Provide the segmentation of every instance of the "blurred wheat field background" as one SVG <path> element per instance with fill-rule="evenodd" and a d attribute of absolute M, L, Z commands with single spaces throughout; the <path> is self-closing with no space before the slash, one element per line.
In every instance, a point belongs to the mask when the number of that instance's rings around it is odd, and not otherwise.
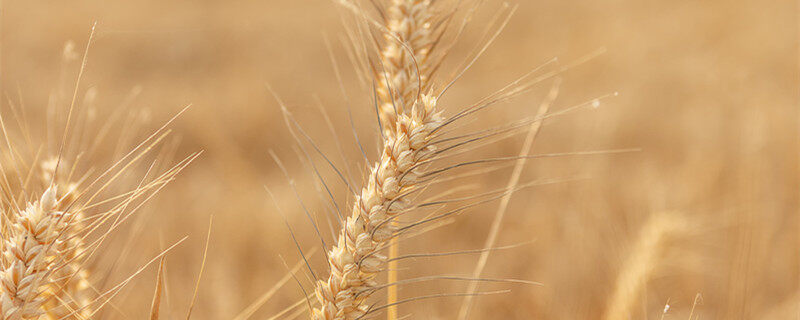
<path fill-rule="evenodd" d="M 556 56 L 565 64 L 603 48 L 606 52 L 565 72 L 553 109 L 562 109 L 618 91 L 598 106 L 545 121 L 532 149 L 537 153 L 638 148 L 634 153 L 527 160 L 521 180 L 564 179 L 568 181 L 521 190 L 512 196 L 497 246 L 525 243 L 518 247 L 492 252 L 484 277 L 534 280 L 543 286 L 482 282 L 481 290 L 511 289 L 510 293 L 475 297 L 472 319 L 615 319 L 617 310 L 632 319 L 800 319 L 800 244 L 798 146 L 798 2 L 722 1 L 617 1 L 516 1 L 517 9 L 502 34 L 442 99 L 450 106 L 468 105 Z M 100 119 L 124 107 L 147 122 L 130 134 L 140 139 L 191 104 L 172 126 L 178 159 L 201 149 L 205 152 L 118 231 L 87 264 L 105 284 L 118 283 L 184 235 L 189 238 L 167 254 L 161 316 L 166 319 L 186 317 L 200 268 L 211 214 L 213 220 L 207 258 L 192 316 L 196 319 L 233 319 L 288 274 L 283 259 L 291 267 L 301 258 L 276 206 L 285 216 L 305 253 L 320 244 L 301 207 L 317 213 L 328 211 L 312 172 L 287 129 L 279 104 L 266 87 L 268 83 L 307 132 L 338 167 L 351 171 L 358 184 L 365 166 L 350 125 L 348 101 L 354 127 L 370 161 L 375 161 L 380 143 L 371 96 L 361 88 L 342 42 L 349 14 L 329 0 L 151 1 L 85 1 L 3 1 L 0 25 L 0 78 L 4 95 L 1 109 L 7 122 L 11 103 L 23 103 L 32 128 L 43 129 L 47 124 L 46 104 L 57 96 L 71 96 L 92 22 L 98 21 L 78 99 L 91 95 Z M 489 202 L 467 210 L 451 224 L 402 243 L 402 252 L 444 252 L 482 248 L 498 202 Z M 131 282 L 97 318 L 108 319 L 141 318 L 149 314 L 158 269 L 153 265 Z M 465 127 L 475 130 L 534 116 L 552 84 L 544 81 L 532 90 L 475 117 Z M 477 254 L 403 261 L 398 272 L 402 278 L 437 274 L 470 275 L 476 263 Z M 478 43 L 502 1 L 486 1 L 443 65 L 441 75 L 449 76 Z M 399 314 L 424 319 L 455 319 L 463 298 L 450 297 L 401 304 Z M 263 320 L 304 298 L 302 290 L 291 280 L 251 316 Z M 467 281 L 442 281 L 400 287 L 400 298 L 466 290 Z M 524 134 L 472 150 L 476 158 L 518 155 Z M 490 190 L 506 187 L 511 166 L 445 189 L 468 187 Z M 353 196 L 332 171 L 322 172 L 339 204 L 348 208 Z M 303 199 L 302 206 L 269 151 L 281 159 Z M 324 275 L 326 262 L 319 250 L 309 263 Z M 113 159 L 117 146 L 108 144 L 99 153 Z M 331 135 L 320 107 L 328 114 L 339 140 Z M 337 79 L 331 57 L 338 61 L 343 81 Z M 275 204 L 264 191 L 266 185 L 278 198 Z M 320 230 L 331 242 L 332 234 L 325 225 Z M 309 286 L 301 270 L 299 280 Z"/>

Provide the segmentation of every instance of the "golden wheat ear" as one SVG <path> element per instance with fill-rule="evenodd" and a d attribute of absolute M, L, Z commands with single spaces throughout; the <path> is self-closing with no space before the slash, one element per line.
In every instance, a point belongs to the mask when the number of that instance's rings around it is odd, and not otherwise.
<path fill-rule="evenodd" d="M 143 139 L 138 130 L 144 128 L 140 115 L 143 111 L 130 106 L 130 101 L 126 101 L 105 121 L 99 121 L 94 103 L 97 90 L 88 88 L 81 103 L 78 98 L 89 49 L 88 44 L 71 99 L 58 100 L 46 106 L 48 117 L 45 125 L 29 123 L 19 106 L 24 104 L 9 101 L 10 109 L 17 128 L 4 121 L 7 109 L 0 110 L 0 127 L 7 152 L 0 156 L 0 201 L 3 205 L 0 268 L 0 316 L 4 319 L 88 319 L 97 317 L 131 278 L 109 289 L 104 289 L 103 272 L 93 268 L 98 251 L 108 238 L 201 154 L 196 152 L 177 162 L 169 159 L 175 145 L 162 143 L 169 140 L 169 127 L 186 107 Z M 129 121 L 124 126 L 134 129 L 114 131 L 110 128 L 127 112 Z M 57 107 L 68 105 L 66 112 Z M 131 147 L 130 142 L 137 140 L 138 144 Z M 108 151 L 112 151 L 110 165 Z M 40 111 L 29 108 L 28 112 Z"/>
<path fill-rule="evenodd" d="M 367 289 L 377 286 L 376 275 L 384 270 L 387 258 L 376 252 L 392 239 L 396 230 L 393 224 L 387 222 L 408 207 L 402 195 L 420 187 L 416 181 L 422 172 L 418 165 L 424 159 L 434 152 L 434 148 L 427 144 L 432 137 L 431 132 L 441 124 L 441 117 L 435 110 L 436 100 L 425 96 L 412 107 L 411 117 L 401 115 L 392 135 L 386 141 L 379 161 L 372 166 L 365 186 L 356 197 L 350 214 L 346 219 L 336 244 L 328 253 L 331 273 L 328 278 L 318 281 L 316 288 L 316 295 L 320 308 L 314 309 L 314 319 L 355 319 L 365 316 L 371 309 L 366 301 L 371 294 Z"/>
<path fill-rule="evenodd" d="M 49 185 L 37 200 L 16 206 L 23 209 L 6 212 L 7 226 L 2 235 L 2 261 L 0 270 L 3 284 L 0 288 L 0 303 L 3 319 L 86 319 L 97 313 L 102 307 L 94 307 L 98 297 L 103 295 L 90 279 L 91 271 L 85 267 L 104 240 L 157 192 L 169 182 L 197 156 L 194 155 L 157 177 L 143 181 L 136 189 L 99 201 L 80 202 L 82 195 L 90 194 L 78 183 L 67 183 L 63 193 L 58 183 Z M 62 180 L 49 170 L 53 168 L 45 161 L 47 184 Z M 105 182 L 97 192 L 108 187 L 114 180 L 113 176 Z M 3 185 L 4 195 L 15 192 Z M 36 194 L 35 188 L 31 188 L 26 194 Z M 122 171 L 130 170 L 129 165 L 124 165 Z M 12 202 L 10 198 L 4 198 L 4 202 Z"/>
<path fill-rule="evenodd" d="M 372 66 L 374 108 L 378 114 L 379 140 L 381 145 L 377 159 L 366 168 L 361 188 L 357 189 L 332 162 L 293 118 L 284 104 L 276 95 L 288 127 L 299 147 L 301 161 L 305 159 L 324 190 L 334 209 L 330 216 L 337 220 L 329 225 L 338 227 L 333 244 L 330 248 L 315 219 L 301 199 L 281 162 L 272 154 L 289 183 L 322 245 L 329 248 L 326 254 L 328 274 L 321 277 L 313 269 L 287 221 L 287 226 L 314 283 L 314 302 L 300 300 L 294 307 L 308 303 L 313 319 L 350 320 L 371 317 L 386 310 L 389 320 L 398 318 L 396 306 L 416 301 L 452 296 L 466 297 L 508 292 L 504 291 L 453 293 L 442 293 L 399 299 L 396 293 L 397 286 L 426 281 L 446 280 L 537 284 L 522 280 L 438 275 L 400 280 L 396 277 L 396 263 L 402 259 L 416 257 L 437 257 L 466 253 L 485 253 L 497 249 L 488 245 L 482 249 L 435 254 L 425 253 L 400 256 L 397 249 L 398 241 L 411 238 L 450 223 L 454 217 L 476 206 L 501 199 L 507 203 L 509 194 L 522 189 L 569 179 L 520 182 L 518 175 L 506 188 L 478 193 L 470 187 L 466 195 L 458 196 L 464 189 L 439 190 L 440 183 L 505 168 L 511 163 L 518 169 L 528 159 L 629 152 L 634 150 L 610 150 L 540 154 L 529 154 L 528 150 L 543 120 L 598 104 L 599 98 L 554 112 L 548 112 L 551 97 L 537 115 L 503 125 L 464 134 L 457 133 L 462 123 L 495 105 L 528 91 L 535 85 L 555 78 L 576 64 L 557 65 L 551 60 L 471 105 L 451 109 L 452 115 L 444 116 L 438 99 L 471 67 L 497 37 L 508 22 L 515 8 L 501 9 L 482 43 L 440 91 L 434 91 L 425 68 L 437 68 L 438 64 L 425 66 L 420 62 L 437 61 L 429 57 L 442 31 L 431 21 L 445 21 L 450 18 L 438 18 L 429 1 L 394 1 L 385 7 L 377 5 L 384 22 L 372 18 L 351 1 L 340 0 L 358 18 L 357 35 L 349 35 L 352 40 L 376 30 L 383 38 L 372 37 L 379 56 L 374 61 L 358 51 L 366 47 L 353 46 L 350 52 L 353 60 L 365 61 Z M 343 214 L 324 179 L 305 148 L 306 143 L 312 145 L 331 167 L 352 193 L 353 202 L 349 212 Z M 527 132 L 530 137 L 519 156 L 461 160 L 456 157 L 482 146 Z M 385 290 L 388 296 L 386 304 L 375 298 Z M 307 291 L 300 280 L 295 279 L 307 299 Z M 333 58 L 338 80 L 342 78 Z M 426 197 L 428 189 L 439 193 Z M 384 281 L 381 276 L 384 272 L 390 276 Z M 365 24 L 370 32 L 363 32 Z M 368 157 L 359 143 L 363 155 Z"/>
<path fill-rule="evenodd" d="M 414 103 L 422 94 L 430 90 L 430 79 L 437 66 L 433 61 L 433 50 L 444 31 L 444 24 L 439 23 L 439 19 L 430 0 L 393 0 L 381 15 L 384 17 L 383 41 L 379 49 L 379 66 L 373 66 L 374 77 L 377 81 L 376 93 L 379 117 L 384 136 L 393 136 L 395 131 L 400 116 L 409 114 Z M 393 283 L 398 281 L 398 262 L 390 259 L 398 257 L 400 250 L 397 239 L 391 239 L 389 244 L 387 282 Z M 395 303 L 398 299 L 397 285 L 387 288 L 388 319 L 396 319 L 398 311 Z"/>

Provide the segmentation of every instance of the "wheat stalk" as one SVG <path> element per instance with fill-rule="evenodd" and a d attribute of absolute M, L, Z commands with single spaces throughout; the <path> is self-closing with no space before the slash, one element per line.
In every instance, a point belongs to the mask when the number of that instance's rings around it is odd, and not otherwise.
<path fill-rule="evenodd" d="M 378 252 L 394 235 L 396 228 L 390 221 L 408 206 L 403 196 L 418 186 L 419 164 L 434 152 L 434 147 L 428 144 L 435 129 L 441 124 L 442 118 L 435 110 L 436 101 L 432 96 L 424 95 L 413 105 L 410 115 L 399 114 L 393 135 L 387 137 L 379 161 L 373 165 L 366 185 L 357 196 L 352 210 L 339 234 L 337 244 L 329 252 L 329 260 L 330 274 L 327 280 L 317 282 L 315 293 L 320 306 L 313 311 L 313 319 L 340 320 L 361 318 L 369 312 L 370 306 L 367 300 L 372 293 L 370 289 L 378 286 L 375 278 L 384 268 L 387 258 Z"/>

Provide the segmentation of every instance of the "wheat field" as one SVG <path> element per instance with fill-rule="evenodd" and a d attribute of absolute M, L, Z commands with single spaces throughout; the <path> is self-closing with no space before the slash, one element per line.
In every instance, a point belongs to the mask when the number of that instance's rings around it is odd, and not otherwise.
<path fill-rule="evenodd" d="M 393 0 L 75 1 L 8 1 L 0 2 L 0 162 L 2 198 L 0 313 L 3 319 L 655 319 L 800 319 L 800 120 L 798 3 L 789 1 L 569 1 Z"/>

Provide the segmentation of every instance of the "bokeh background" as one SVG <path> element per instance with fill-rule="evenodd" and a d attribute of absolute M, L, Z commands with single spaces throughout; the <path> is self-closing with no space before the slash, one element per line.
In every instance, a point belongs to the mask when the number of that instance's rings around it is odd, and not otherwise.
<path fill-rule="evenodd" d="M 798 9 L 796 1 L 541 1 L 512 1 L 518 8 L 502 35 L 442 100 L 449 115 L 555 56 L 567 63 L 604 47 L 605 53 L 562 74 L 563 83 L 553 109 L 562 109 L 615 91 L 620 94 L 595 109 L 586 109 L 546 122 L 534 146 L 534 153 L 640 148 L 639 153 L 532 160 L 524 170 L 522 182 L 545 178 L 586 178 L 521 191 L 513 196 L 498 244 L 531 243 L 492 254 L 484 276 L 539 281 L 543 287 L 506 284 L 481 285 L 482 290 L 512 289 L 512 293 L 476 298 L 473 319 L 596 319 L 607 313 L 619 282 L 636 266 L 646 270 L 629 299 L 630 319 L 661 318 L 666 303 L 670 306 L 663 319 L 686 319 L 692 311 L 701 319 L 796 319 L 800 313 L 800 240 L 798 234 Z M 300 257 L 277 208 L 264 191 L 265 184 L 277 195 L 277 203 L 305 251 L 319 245 L 285 176 L 268 154 L 271 149 L 283 160 L 307 208 L 321 216 L 328 209 L 282 118 L 278 104 L 266 88 L 270 85 L 319 145 L 340 167 L 363 172 L 362 157 L 351 132 L 348 105 L 358 134 L 371 160 L 376 157 L 376 126 L 368 92 L 359 85 L 342 40 L 352 18 L 328 0 L 140 1 L 10 1 L 2 1 L 0 65 L 4 109 L 8 100 L 24 100 L 33 127 L 44 126 L 43 111 L 56 90 L 71 92 L 92 22 L 99 22 L 79 94 L 96 93 L 95 106 L 110 113 L 119 108 L 145 110 L 154 129 L 188 104 L 193 106 L 171 126 L 180 142 L 178 157 L 203 149 L 205 153 L 137 215 L 137 221 L 120 229 L 88 267 L 109 285 L 121 281 L 165 247 L 186 235 L 189 239 L 168 255 L 163 318 L 185 316 L 200 266 L 210 215 L 214 219 L 207 261 L 193 315 L 194 319 L 227 319 L 236 316 L 287 273 L 282 259 L 292 266 Z M 404 243 L 403 252 L 437 252 L 481 248 L 498 203 L 494 202 L 471 209 L 449 225 Z M 141 318 L 149 312 L 156 272 L 152 266 L 127 287 L 99 318 Z M 483 128 L 534 115 L 551 82 L 544 82 L 529 92 L 473 118 L 465 128 Z M 443 67 L 440 79 L 446 79 L 477 44 L 501 1 L 486 1 Z M 437 274 L 470 274 L 477 255 L 402 262 L 401 277 Z M 400 313 L 423 319 L 452 319 L 458 311 L 462 298 L 444 298 L 404 304 Z M 303 298 L 300 288 L 291 281 L 252 316 L 264 319 Z M 407 286 L 400 290 L 401 297 L 464 291 L 467 283 L 450 281 Z M 476 158 L 518 154 L 522 136 L 489 144 L 466 156 Z M 508 168 L 460 182 L 483 191 L 504 186 L 510 173 Z M 353 199 L 332 172 L 323 171 L 341 206 Z M 678 226 L 654 232 L 653 217 L 665 216 Z M 327 111 L 339 137 L 337 146 L 318 108 Z M 342 72 L 342 82 L 337 81 L 326 40 Z M 316 271 L 324 274 L 324 263 L 318 254 L 311 259 Z M 73 41 L 75 53 L 64 55 L 64 46 Z M 116 262 L 109 280 L 103 272 Z M 308 290 L 307 275 L 297 274 Z"/>

